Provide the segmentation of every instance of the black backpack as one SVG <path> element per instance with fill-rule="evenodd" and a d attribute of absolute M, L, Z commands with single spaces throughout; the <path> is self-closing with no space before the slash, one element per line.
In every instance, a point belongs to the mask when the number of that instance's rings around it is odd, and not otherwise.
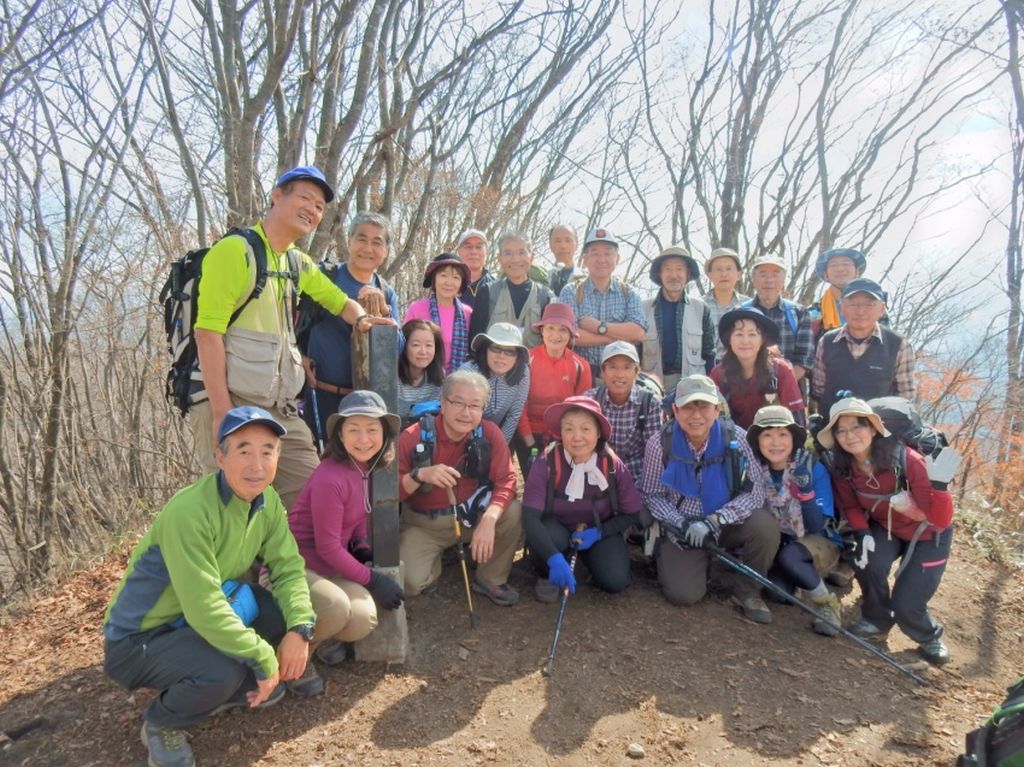
<path fill-rule="evenodd" d="M 1012 686 L 1007 689 L 1007 698 L 1003 703 L 981 727 L 967 734 L 965 754 L 960 756 L 956 763 L 956 767 L 1022 767 L 1024 763 L 1024 676 Z"/>
<path fill-rule="evenodd" d="M 945 434 L 932 427 L 925 424 L 913 404 L 905 398 L 894 396 L 876 398 L 868 401 L 873 411 L 879 416 L 887 430 L 903 445 L 911 448 L 925 457 L 935 457 L 949 444 Z"/>
<path fill-rule="evenodd" d="M 199 366 L 194 334 L 194 324 L 198 313 L 200 280 L 203 260 L 210 247 L 193 250 L 171 263 L 169 275 L 160 293 L 160 300 L 164 310 L 164 328 L 171 357 L 171 365 L 167 375 L 166 396 L 185 416 L 191 406 L 207 398 Z M 250 302 L 260 296 L 270 275 L 266 247 L 258 232 L 252 229 L 231 228 L 223 237 L 237 236 L 243 239 L 256 270 L 256 277 L 253 291 L 231 315 L 228 325 L 234 323 Z M 288 277 L 298 289 L 298 272 L 293 258 L 290 272 L 273 274 Z"/>

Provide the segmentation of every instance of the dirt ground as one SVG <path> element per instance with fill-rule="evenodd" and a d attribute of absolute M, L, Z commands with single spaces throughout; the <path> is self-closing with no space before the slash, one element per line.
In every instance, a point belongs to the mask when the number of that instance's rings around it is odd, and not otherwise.
<path fill-rule="evenodd" d="M 823 638 L 809 631 L 809 617 L 793 607 L 773 606 L 774 622 L 766 627 L 750 623 L 729 603 L 728 574 L 716 572 L 712 594 L 693 609 L 674 608 L 662 599 L 652 572 L 642 561 L 634 562 L 635 583 L 626 594 L 611 597 L 585 585 L 570 602 L 553 677 L 539 673 L 549 647 L 557 607 L 534 601 L 527 564 L 518 561 L 511 578 L 524 597 L 513 609 L 477 603 L 478 629 L 469 631 L 460 577 L 455 565 L 447 566 L 437 593 L 411 600 L 408 609 L 412 654 L 405 666 L 348 663 L 322 672 L 328 682 L 326 695 L 310 701 L 291 698 L 264 712 L 233 711 L 194 729 L 193 743 L 200 765 L 619 765 L 641 763 L 664 765 L 952 765 L 964 737 L 1003 698 L 1003 689 L 1024 671 L 1024 583 L 1020 572 L 1003 571 L 961 545 L 932 604 L 946 628 L 953 661 L 940 671 L 919 663 L 912 644 L 895 629 L 886 647 L 931 682 L 923 688 L 843 638 Z M 138 735 L 140 716 L 153 693 L 127 693 L 102 676 L 100 626 L 103 608 L 123 565 L 117 559 L 78 574 L 22 615 L 8 618 L 0 630 L 5 660 L 0 682 L 0 727 L 9 737 L 0 746 L 0 765 L 145 765 L 145 752 Z M 842 598 L 847 619 L 856 615 L 856 586 Z M 640 744 L 645 755 L 628 757 L 630 744 Z"/>

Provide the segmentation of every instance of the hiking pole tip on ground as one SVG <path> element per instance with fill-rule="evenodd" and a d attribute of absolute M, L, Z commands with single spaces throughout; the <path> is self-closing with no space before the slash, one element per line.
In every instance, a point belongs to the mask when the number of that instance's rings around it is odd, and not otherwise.
<path fill-rule="evenodd" d="M 553 672 L 556 652 L 569 596 L 569 590 L 566 586 L 562 591 L 552 642 L 547 661 L 542 668 L 542 675 L 549 678 Z M 574 572 L 579 550 L 579 545 L 571 540 L 570 547 L 572 552 L 569 562 L 570 571 Z M 586 526 L 581 523 L 576 527 L 576 532 L 581 532 Z"/>
<path fill-rule="evenodd" d="M 461 527 L 458 516 L 457 502 L 453 488 L 447 488 L 448 501 L 452 507 L 452 512 L 456 541 L 456 550 L 462 572 L 468 607 L 470 628 L 475 629 L 476 621 L 469 578 Z"/>

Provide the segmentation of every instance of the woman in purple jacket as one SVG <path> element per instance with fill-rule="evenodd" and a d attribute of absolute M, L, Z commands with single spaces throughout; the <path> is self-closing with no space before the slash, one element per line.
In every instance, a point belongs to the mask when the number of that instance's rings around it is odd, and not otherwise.
<path fill-rule="evenodd" d="M 345 396 L 325 424 L 328 441 L 323 460 L 309 477 L 289 515 L 289 525 L 306 564 L 306 576 L 317 620 L 310 650 L 318 660 L 332 666 L 347 658 L 344 644 L 364 638 L 377 626 L 377 608 L 398 609 L 405 596 L 396 580 L 371 570 L 372 553 L 367 537 L 367 519 L 371 509 L 371 487 L 373 470 L 394 460 L 394 443 L 400 428 L 399 416 L 387 412 L 384 402 L 376 392 L 357 390 Z M 301 694 L 309 695 L 321 693 L 324 686 L 312 663 L 307 663 L 305 675 L 291 684 Z"/>
<path fill-rule="evenodd" d="M 607 444 L 612 429 L 596 400 L 585 396 L 572 396 L 547 408 L 544 414 L 545 429 L 557 439 L 530 468 L 523 496 L 523 524 L 527 542 L 539 574 L 534 594 L 541 602 L 556 602 L 562 589 L 575 593 L 575 578 L 565 553 L 575 545 L 598 588 L 611 593 L 623 591 L 631 584 L 630 559 L 623 533 L 635 523 L 643 502 L 628 469 Z"/>

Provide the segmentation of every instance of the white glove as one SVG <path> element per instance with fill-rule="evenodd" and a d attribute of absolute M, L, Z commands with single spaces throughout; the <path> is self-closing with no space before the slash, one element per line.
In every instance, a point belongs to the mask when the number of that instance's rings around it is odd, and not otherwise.
<path fill-rule="evenodd" d="M 902 513 L 909 509 L 912 504 L 912 500 L 906 490 L 903 490 L 898 493 L 890 497 L 889 504 L 890 507 L 893 511 Z"/>
<path fill-rule="evenodd" d="M 962 462 L 962 455 L 954 447 L 944 447 L 936 458 L 929 456 L 925 459 L 928 477 L 930 480 L 943 483 L 948 483 L 954 478 Z"/>
<path fill-rule="evenodd" d="M 859 556 L 854 562 L 855 566 L 861 570 L 865 570 L 869 558 L 869 554 L 875 551 L 875 545 L 873 536 L 868 534 L 863 537 L 861 552 Z"/>

